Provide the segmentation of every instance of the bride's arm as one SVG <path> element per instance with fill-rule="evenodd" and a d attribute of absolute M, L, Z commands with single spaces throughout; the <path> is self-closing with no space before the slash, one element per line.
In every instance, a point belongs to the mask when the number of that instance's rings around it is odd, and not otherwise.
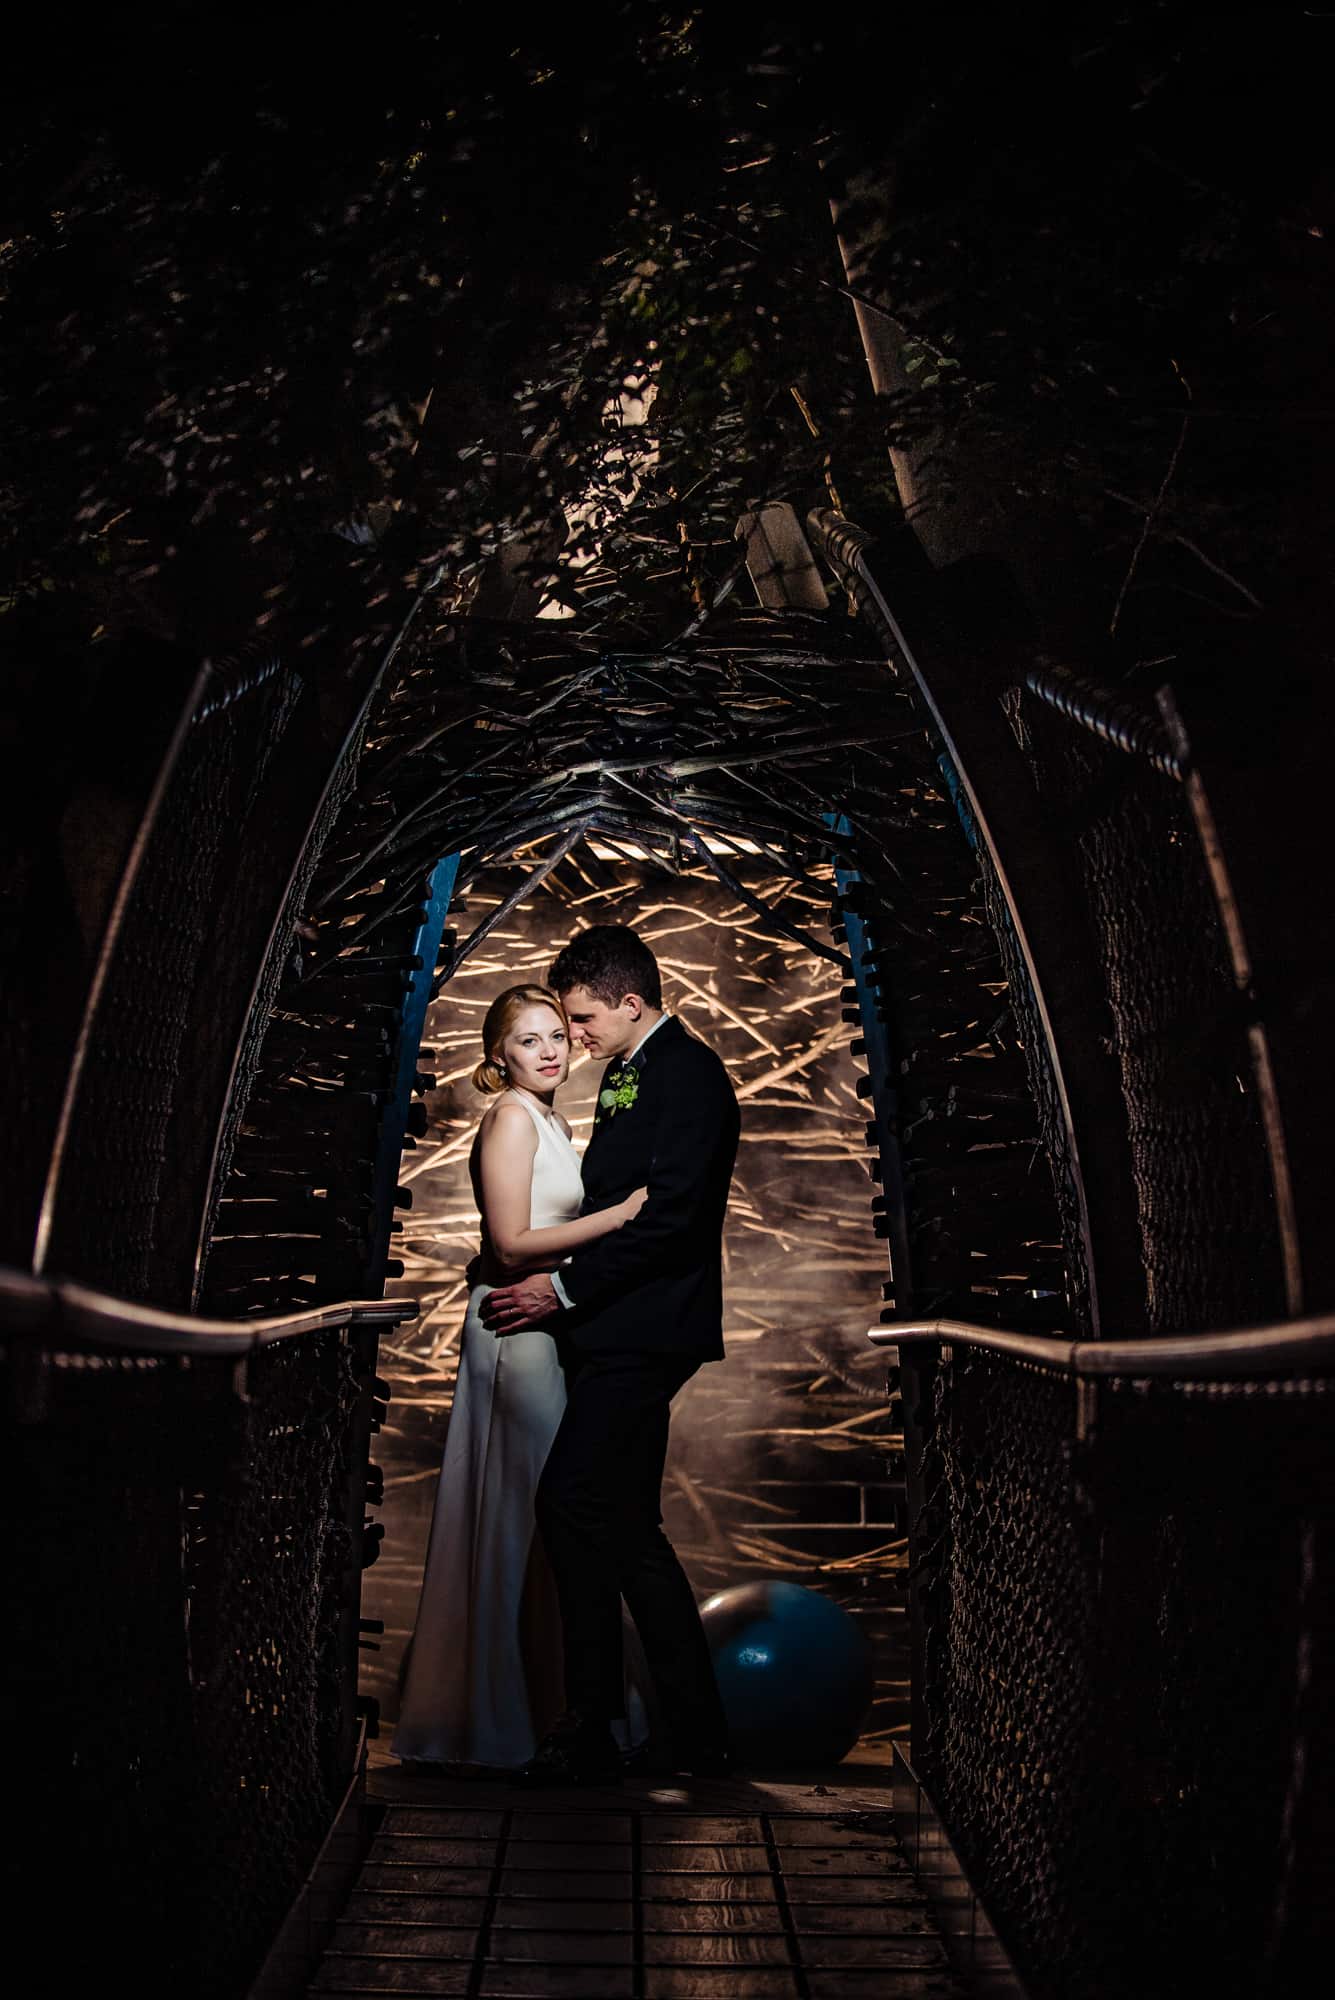
<path fill-rule="evenodd" d="M 481 1128 L 478 1159 L 481 1203 L 489 1245 L 498 1263 L 508 1272 L 555 1263 L 566 1253 L 612 1233 L 638 1212 L 646 1191 L 638 1190 L 620 1204 L 568 1222 L 543 1228 L 530 1227 L 533 1164 L 539 1139 L 531 1118 L 521 1104 L 501 1102 L 488 1114 Z"/>

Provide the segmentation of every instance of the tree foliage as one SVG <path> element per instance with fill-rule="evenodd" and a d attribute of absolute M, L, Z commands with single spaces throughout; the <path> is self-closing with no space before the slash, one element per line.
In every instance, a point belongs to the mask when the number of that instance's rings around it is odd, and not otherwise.
<path fill-rule="evenodd" d="M 462 604 L 492 556 L 519 535 L 551 592 L 600 629 L 667 635 L 703 613 L 736 571 L 733 521 L 747 502 L 784 495 L 803 508 L 833 488 L 853 514 L 894 508 L 886 446 L 929 447 L 932 502 L 971 481 L 1003 515 L 1071 518 L 1087 543 L 1090 630 L 1116 626 L 1145 663 L 1241 623 L 1315 576 L 1327 523 L 1307 493 L 1301 442 L 1322 431 L 1330 247 L 1321 223 L 1318 82 L 1328 22 L 1166 5 L 996 17 L 966 11 L 795 24 L 718 6 L 664 8 L 623 0 L 515 29 L 457 5 L 393 10 L 346 41 L 311 13 L 234 21 L 187 4 L 93 30 L 73 48 L 33 52 L 7 126 L 4 621 L 18 647 L 69 650 L 144 630 L 205 653 L 268 637 L 337 672 L 351 644 L 380 643 L 428 580 Z M 875 191 L 876 256 L 858 282 L 897 330 L 904 386 L 877 402 L 868 386 L 828 206 L 860 174 Z M 1284 143 L 1258 149 L 1266 98 L 1286 108 Z M 619 422 L 619 397 L 652 381 L 645 423 Z"/>

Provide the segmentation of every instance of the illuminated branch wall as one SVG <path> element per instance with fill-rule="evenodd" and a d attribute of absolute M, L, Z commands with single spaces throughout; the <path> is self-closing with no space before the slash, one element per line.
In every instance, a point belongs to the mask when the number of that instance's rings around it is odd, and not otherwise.
<path fill-rule="evenodd" d="M 902 1460 L 883 1397 L 883 1369 L 863 1339 L 880 1306 L 886 1254 L 872 1233 L 858 1073 L 847 1047 L 856 1030 L 841 1019 L 839 968 L 788 937 L 701 868 L 678 874 L 598 842 L 582 844 L 468 957 L 434 1004 L 426 1035 L 439 1081 L 425 1138 L 404 1158 L 401 1179 L 414 1192 L 399 1251 L 405 1267 L 402 1289 L 423 1301 L 422 1317 L 381 1351 L 394 1398 L 377 1453 L 386 1473 L 386 1551 L 367 1579 L 367 1610 L 387 1622 L 380 1654 L 368 1656 L 367 1687 L 394 1713 L 400 1655 L 413 1616 L 467 1293 L 465 1269 L 478 1237 L 466 1163 L 481 1104 L 469 1083 L 485 1006 L 507 984 L 544 977 L 555 951 L 575 929 L 599 920 L 633 923 L 661 958 L 667 1004 L 726 1060 L 743 1106 L 742 1138 L 725 1242 L 727 1363 L 702 1370 L 678 1401 L 665 1495 L 668 1526 L 699 1591 L 779 1574 L 816 1585 L 866 1617 L 878 1647 L 880 1680 L 872 1733 L 884 1738 L 905 1716 L 899 1639 L 903 1544 Z M 727 866 L 765 906 L 829 944 L 824 891 L 777 876 L 770 860 L 732 854 Z M 523 853 L 480 876 L 450 920 L 465 937 L 510 895 L 535 858 Z M 596 1067 L 579 1065 L 560 1100 L 581 1145 L 589 1133 Z"/>

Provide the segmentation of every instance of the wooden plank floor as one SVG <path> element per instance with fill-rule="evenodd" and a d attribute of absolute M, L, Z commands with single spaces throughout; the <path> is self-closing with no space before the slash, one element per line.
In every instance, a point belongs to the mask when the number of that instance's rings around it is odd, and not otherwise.
<path fill-rule="evenodd" d="M 742 1779 L 531 1794 L 509 1784 L 437 1778 L 377 1761 L 370 1790 L 384 1814 L 361 1877 L 309 1990 L 314 1995 L 458 1995 L 490 2000 L 807 2000 L 949 2000 L 958 1992 L 924 1899 L 892 1839 L 884 1780 L 873 1766 L 788 1782 Z"/>

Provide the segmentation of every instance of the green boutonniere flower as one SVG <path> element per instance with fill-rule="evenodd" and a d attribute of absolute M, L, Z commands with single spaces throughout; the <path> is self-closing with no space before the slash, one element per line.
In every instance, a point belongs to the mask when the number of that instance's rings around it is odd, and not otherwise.
<path fill-rule="evenodd" d="M 637 1100 L 639 1083 L 639 1071 L 634 1065 L 608 1070 L 598 1100 L 598 1115 L 600 1119 L 613 1117 L 618 1111 L 631 1108 Z"/>

